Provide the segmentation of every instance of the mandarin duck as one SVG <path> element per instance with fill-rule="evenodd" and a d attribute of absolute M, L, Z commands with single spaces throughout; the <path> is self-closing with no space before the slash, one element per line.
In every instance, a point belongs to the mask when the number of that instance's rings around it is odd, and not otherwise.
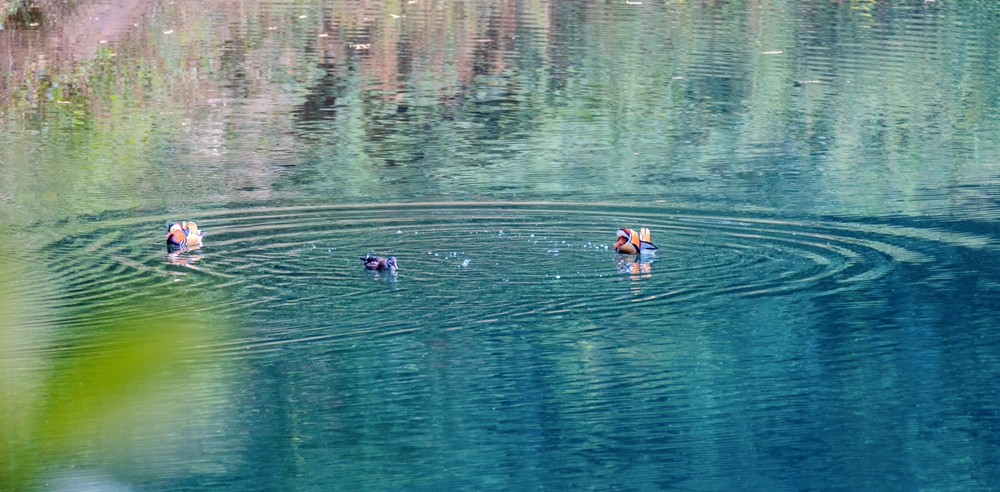
<path fill-rule="evenodd" d="M 642 228 L 637 232 L 627 228 L 622 228 L 617 231 L 617 240 L 614 246 L 616 253 L 623 254 L 638 254 L 651 253 L 659 248 L 650 242 L 650 232 L 648 228 Z"/>
<path fill-rule="evenodd" d="M 397 270 L 397 263 L 395 257 L 382 258 L 377 256 L 367 255 L 359 258 L 364 264 L 365 268 L 371 270 L 388 270 L 393 272 Z"/>
<path fill-rule="evenodd" d="M 168 249 L 184 249 L 201 246 L 201 237 L 205 234 L 199 230 L 197 225 L 193 222 L 187 221 L 185 222 L 173 222 L 168 227 L 167 237 L 166 235 Z"/>

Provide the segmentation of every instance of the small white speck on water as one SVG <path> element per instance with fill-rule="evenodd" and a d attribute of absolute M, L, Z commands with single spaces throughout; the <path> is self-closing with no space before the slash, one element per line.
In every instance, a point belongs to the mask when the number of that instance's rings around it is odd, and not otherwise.
<path fill-rule="evenodd" d="M 396 233 L 398 234 L 402 234 L 404 233 L 400 230 L 397 230 Z"/>
<path fill-rule="evenodd" d="M 530 234 L 530 238 L 531 236 L 533 239 L 534 235 L 535 234 Z"/>
<path fill-rule="evenodd" d="M 557 275 L 556 274 L 555 279 L 559 279 L 562 277 L 559 275 Z"/>

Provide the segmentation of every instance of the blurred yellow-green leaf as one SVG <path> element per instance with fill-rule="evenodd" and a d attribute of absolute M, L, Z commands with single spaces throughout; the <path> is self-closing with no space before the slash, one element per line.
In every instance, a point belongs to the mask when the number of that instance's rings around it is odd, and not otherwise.
<path fill-rule="evenodd" d="M 47 338 L 27 336 L 20 321 L 25 319 L 20 300 L 5 281 L 0 282 L 0 402 L 0 490 L 18 490 L 56 469 L 72 469 L 78 461 L 127 462 L 178 435 L 177 424 L 184 413 L 192 411 L 192 404 L 186 396 L 197 383 L 198 372 L 203 363 L 198 347 L 208 340 L 207 331 L 216 326 L 186 315 L 187 310 L 176 299 L 161 306 L 146 302 L 117 310 L 113 320 L 94 327 L 69 327 L 67 331 L 90 330 L 94 333 L 74 333 L 73 346 L 65 348 L 59 343 L 57 335 L 40 344 L 32 345 Z"/>

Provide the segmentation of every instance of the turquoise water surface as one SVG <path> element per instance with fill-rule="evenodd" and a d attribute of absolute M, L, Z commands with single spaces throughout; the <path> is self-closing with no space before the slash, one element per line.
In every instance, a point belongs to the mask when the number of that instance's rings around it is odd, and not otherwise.
<path fill-rule="evenodd" d="M 0 118 L 0 488 L 7 490 L 585 490 L 991 490 L 1000 478 L 998 191 L 1000 180 L 1000 7 L 991 2 L 534 2 L 210 2 L 152 2 L 106 15 L 100 2 L 7 17 L 0 43 L 7 55 Z M 195 219 L 206 234 L 202 248 L 168 254 L 164 242 L 168 222 Z M 648 227 L 659 250 L 641 258 L 614 254 L 615 230 Z M 396 256 L 396 273 L 364 271 L 359 255 Z"/>

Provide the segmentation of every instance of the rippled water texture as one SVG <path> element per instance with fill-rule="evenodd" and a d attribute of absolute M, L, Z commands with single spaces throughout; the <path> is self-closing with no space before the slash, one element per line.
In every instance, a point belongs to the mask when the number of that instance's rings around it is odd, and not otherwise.
<path fill-rule="evenodd" d="M 1000 480 L 997 196 L 1000 131 L 1000 6 L 986 1 L 573 2 L 569 1 L 398 2 L 160 1 L 26 3 L 6 13 L 0 33 L 0 417 L 0 489 L 77 490 L 530 490 L 989 490 Z M 625 257 L 610 250 L 618 227 L 651 228 L 656 255 Z M 202 247 L 168 254 L 164 242 L 168 222 L 193 219 L 207 233 Z M 366 271 L 358 258 L 367 254 L 397 257 L 398 272 Z"/>
<path fill-rule="evenodd" d="M 59 321 L 73 338 L 110 324 L 141 296 L 186 297 L 195 320 L 238 319 L 243 327 L 193 349 L 210 384 L 187 388 L 185 399 L 209 405 L 219 421 L 199 424 L 215 430 L 187 436 L 208 462 L 184 483 L 320 487 L 327 485 L 436 488 L 519 487 L 578 488 L 597 483 L 614 488 L 869 488 L 890 478 L 908 487 L 929 480 L 953 480 L 954 455 L 992 457 L 993 440 L 972 439 L 993 417 L 997 314 L 979 295 L 996 291 L 995 247 L 982 235 L 942 231 L 919 224 L 804 222 L 745 216 L 724 216 L 653 206 L 623 212 L 615 206 L 566 203 L 416 203 L 408 204 L 244 209 L 204 213 L 205 247 L 169 255 L 159 243 L 166 217 L 108 219 L 41 249 L 57 289 L 39 294 L 67 307 Z M 608 249 L 617 226 L 648 225 L 660 249 L 650 257 L 619 256 Z M 158 477 L 187 476 L 191 463 L 176 450 L 157 447 Z M 365 252 L 396 256 L 401 266 L 397 273 L 366 272 L 357 257 Z M 968 261 L 991 265 L 981 278 L 960 277 L 953 273 Z M 904 471 L 919 462 L 923 479 Z M 92 316 L 97 303 L 110 319 Z M 216 331 L 219 321 L 195 326 Z M 78 457 L 85 470 L 98 464 Z"/>

